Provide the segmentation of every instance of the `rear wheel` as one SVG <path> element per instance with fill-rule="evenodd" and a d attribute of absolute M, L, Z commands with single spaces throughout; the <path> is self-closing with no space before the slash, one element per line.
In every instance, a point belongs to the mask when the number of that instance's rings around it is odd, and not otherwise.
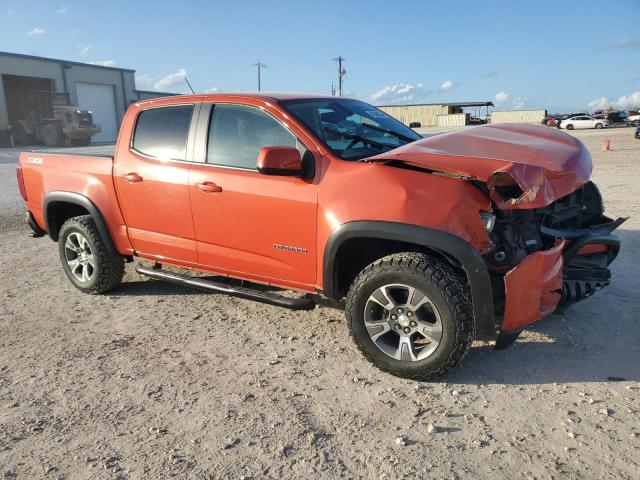
<path fill-rule="evenodd" d="M 566 127 L 567 130 L 573 130 L 574 128 L 575 127 L 571 124 L 568 124 Z"/>
<path fill-rule="evenodd" d="M 598 123 L 595 125 L 595 129 L 602 129 L 603 127 L 604 126 L 600 123 Z"/>
<path fill-rule="evenodd" d="M 124 258 L 117 253 L 110 250 L 100 235 L 92 217 L 87 215 L 72 218 L 66 221 L 61 228 L 58 241 L 61 261 L 66 275 L 76 288 L 86 293 L 103 293 L 120 285 L 124 271 Z"/>
<path fill-rule="evenodd" d="M 24 146 L 33 144 L 34 140 L 33 135 L 27 133 L 24 127 L 21 123 L 16 123 L 16 125 L 12 127 L 13 133 L 14 141 L 16 145 L 20 146 Z"/>
<path fill-rule="evenodd" d="M 375 262 L 364 269 L 354 281 L 347 296 L 345 313 L 352 338 L 367 359 L 383 370 L 400 377 L 421 380 L 427 380 L 436 378 L 458 365 L 471 346 L 474 330 L 471 300 L 465 280 L 449 265 L 435 258 L 421 254 L 408 252 L 389 256 Z"/>
<path fill-rule="evenodd" d="M 48 123 L 43 126 L 42 131 L 42 139 L 44 144 L 49 147 L 55 147 L 64 146 L 65 140 L 64 135 L 61 128 L 58 124 L 52 123 Z"/>

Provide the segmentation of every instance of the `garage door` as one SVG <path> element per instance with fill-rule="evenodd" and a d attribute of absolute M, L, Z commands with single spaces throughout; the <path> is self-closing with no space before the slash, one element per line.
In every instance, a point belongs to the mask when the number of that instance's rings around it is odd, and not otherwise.
<path fill-rule="evenodd" d="M 113 86 L 109 85 L 99 84 L 83 83 L 77 82 L 76 86 L 77 100 L 79 109 L 84 110 L 90 110 L 93 115 L 93 122 L 101 126 L 101 131 L 92 137 L 92 142 L 115 142 L 118 130 L 118 124 L 115 103 L 115 98 Z"/>

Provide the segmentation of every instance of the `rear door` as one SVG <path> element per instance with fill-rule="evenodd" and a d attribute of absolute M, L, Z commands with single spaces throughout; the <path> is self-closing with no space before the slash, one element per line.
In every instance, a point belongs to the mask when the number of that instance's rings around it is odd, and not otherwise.
<path fill-rule="evenodd" d="M 589 120 L 589 117 L 582 116 L 577 118 L 575 124 L 576 128 L 582 129 L 587 128 L 592 128 L 592 122 L 590 118 Z"/>
<path fill-rule="evenodd" d="M 188 180 L 190 164 L 188 160 L 188 145 L 193 142 L 193 132 L 199 104 L 188 103 L 142 109 L 131 123 L 123 126 L 124 132 L 131 128 L 133 133 L 129 143 L 124 145 L 120 138 L 114 166 L 114 182 L 130 239 L 137 253 L 142 256 L 176 261 L 182 263 L 196 263 L 197 256 L 189 193 Z"/>
<path fill-rule="evenodd" d="M 313 173 L 308 178 L 262 175 L 256 169 L 258 151 L 265 146 L 297 146 L 304 155 L 305 162 L 311 173 L 319 155 L 311 143 L 311 150 L 279 119 L 262 108 L 249 105 L 231 104 L 203 105 L 200 117 L 203 126 L 202 143 L 195 146 L 194 161 L 203 158 L 204 162 L 193 164 L 189 181 L 199 263 L 223 272 L 235 273 L 242 277 L 292 286 L 306 286 L 315 284 L 316 264 L 317 185 Z M 216 191 L 202 191 L 202 185 L 216 185 Z"/>

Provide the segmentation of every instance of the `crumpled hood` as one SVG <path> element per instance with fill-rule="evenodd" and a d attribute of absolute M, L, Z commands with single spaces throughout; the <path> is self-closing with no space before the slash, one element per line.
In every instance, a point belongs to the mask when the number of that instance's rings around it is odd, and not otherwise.
<path fill-rule="evenodd" d="M 423 139 L 367 159 L 367 161 L 382 162 L 394 160 L 425 169 L 479 180 L 487 184 L 493 201 L 502 209 L 537 208 L 545 206 L 562 197 L 571 193 L 589 180 L 592 169 L 591 157 L 583 143 L 569 135 L 549 127 L 525 125 L 502 124 L 471 127 Z"/>

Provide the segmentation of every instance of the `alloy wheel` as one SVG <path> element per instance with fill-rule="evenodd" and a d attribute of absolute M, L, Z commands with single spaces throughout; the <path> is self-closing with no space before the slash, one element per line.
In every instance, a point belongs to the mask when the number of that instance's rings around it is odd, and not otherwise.
<path fill-rule="evenodd" d="M 96 269 L 96 261 L 88 241 L 81 233 L 73 232 L 67 236 L 64 248 L 65 258 L 70 271 L 77 280 L 83 283 L 88 283 L 93 279 Z"/>
<path fill-rule="evenodd" d="M 389 284 L 378 288 L 370 295 L 365 305 L 365 326 L 370 338 L 377 347 L 387 355 L 397 360 L 414 362 L 425 359 L 434 353 L 441 341 L 443 332 L 442 321 L 438 310 L 430 298 L 417 288 L 403 284 Z"/>

